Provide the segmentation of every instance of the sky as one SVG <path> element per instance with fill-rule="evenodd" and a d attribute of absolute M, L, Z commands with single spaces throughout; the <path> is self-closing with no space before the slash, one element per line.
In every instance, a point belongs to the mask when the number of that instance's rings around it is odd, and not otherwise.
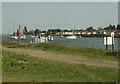
<path fill-rule="evenodd" d="M 118 2 L 120 0 L 0 0 L 3 2 L 50 2 L 48 1 L 53 2 Z"/>
<path fill-rule="evenodd" d="M 6 2 L 2 2 L 2 33 L 4 34 L 8 34 L 16 31 L 19 25 L 21 25 L 21 31 L 24 25 L 25 26 L 26 26 L 28 30 L 34 30 L 37 28 L 42 30 L 46 30 L 50 28 L 70 29 L 73 29 L 75 25 L 75 29 L 85 29 L 91 26 L 96 29 L 99 27 L 105 27 L 109 25 L 110 24 L 114 24 L 114 25 L 118 24 L 118 3 L 116 2 L 8 2 L 6 1 Z"/>
<path fill-rule="evenodd" d="M 2 3 L 0 1 L 0 19 L 1 17 L 0 22 L 0 36 L 2 33 Z M 0 39 L 1 39 L 1 38 L 0 37 Z"/>
<path fill-rule="evenodd" d="M 118 24 L 120 24 L 120 1 L 118 4 Z"/>

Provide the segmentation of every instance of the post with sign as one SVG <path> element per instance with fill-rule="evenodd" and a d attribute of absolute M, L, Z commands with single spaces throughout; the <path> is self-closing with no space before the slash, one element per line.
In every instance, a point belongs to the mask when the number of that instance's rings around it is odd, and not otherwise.
<path fill-rule="evenodd" d="M 114 50 L 114 32 L 111 32 L 111 36 L 109 37 L 104 37 L 104 45 L 106 45 L 106 50 L 108 50 L 108 45 L 112 45 L 112 50 Z"/>
<path fill-rule="evenodd" d="M 106 50 L 108 50 L 108 47 L 109 43 L 108 45 L 109 40 L 108 42 L 109 38 L 108 37 L 104 37 L 104 45 L 106 46 Z"/>
<path fill-rule="evenodd" d="M 111 32 L 112 42 L 112 50 L 114 50 L 114 32 Z"/>

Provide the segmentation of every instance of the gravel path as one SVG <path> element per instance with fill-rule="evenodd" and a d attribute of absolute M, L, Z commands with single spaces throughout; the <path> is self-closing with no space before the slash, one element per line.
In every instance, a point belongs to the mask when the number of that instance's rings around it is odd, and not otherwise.
<path fill-rule="evenodd" d="M 44 58 L 52 60 L 56 60 L 59 61 L 72 63 L 79 64 L 85 64 L 91 66 L 96 66 L 105 67 L 118 68 L 118 62 L 114 62 L 104 61 L 99 61 L 94 59 L 90 59 L 78 57 L 73 56 L 69 55 L 59 54 L 51 53 L 46 51 L 36 50 L 28 49 L 24 49 L 14 48 L 2 47 L 2 50 L 5 50 L 11 52 L 15 52 L 19 54 L 26 54 L 37 57 Z"/>

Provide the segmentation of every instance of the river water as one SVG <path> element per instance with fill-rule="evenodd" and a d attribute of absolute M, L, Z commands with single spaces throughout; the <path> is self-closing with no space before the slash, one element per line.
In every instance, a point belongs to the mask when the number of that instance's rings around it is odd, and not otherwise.
<path fill-rule="evenodd" d="M 104 44 L 104 39 L 103 38 L 89 37 L 82 37 L 75 39 L 77 40 L 72 40 L 64 38 L 57 37 L 56 39 L 55 37 L 53 42 L 63 43 L 67 45 L 72 45 L 86 47 L 95 48 L 102 49 L 106 49 L 106 46 Z M 116 50 L 120 49 L 119 47 L 120 45 L 120 38 L 115 38 L 114 40 L 115 48 Z M 110 45 L 107 47 L 110 49 L 113 47 Z"/>
<path fill-rule="evenodd" d="M 47 41 L 49 42 L 53 42 L 62 43 L 66 45 L 79 46 L 85 47 L 96 48 L 101 49 L 105 49 L 106 47 L 104 44 L 104 40 L 101 36 L 101 38 L 93 37 L 79 37 L 75 40 L 66 39 L 65 37 L 61 38 L 62 37 L 54 37 L 54 40 L 52 41 Z M 120 38 L 115 38 L 114 41 L 115 46 L 115 50 L 120 50 Z M 2 35 L 2 40 L 10 40 L 8 37 L 8 35 L 4 35 L 3 37 Z M 29 36 L 28 35 L 26 40 L 22 40 L 28 42 L 29 42 L 33 39 Z M 110 45 L 109 44 L 108 49 L 111 49 L 113 47 Z"/>

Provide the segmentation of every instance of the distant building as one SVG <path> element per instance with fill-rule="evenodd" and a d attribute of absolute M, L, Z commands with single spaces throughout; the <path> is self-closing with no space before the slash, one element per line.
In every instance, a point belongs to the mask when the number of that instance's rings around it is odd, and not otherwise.
<path fill-rule="evenodd" d="M 93 36 L 94 35 L 98 33 L 95 31 L 92 32 Z"/>
<path fill-rule="evenodd" d="M 91 32 L 87 32 L 87 35 L 91 35 L 93 33 Z"/>
<path fill-rule="evenodd" d="M 80 34 L 85 35 L 87 33 L 84 31 Z"/>

